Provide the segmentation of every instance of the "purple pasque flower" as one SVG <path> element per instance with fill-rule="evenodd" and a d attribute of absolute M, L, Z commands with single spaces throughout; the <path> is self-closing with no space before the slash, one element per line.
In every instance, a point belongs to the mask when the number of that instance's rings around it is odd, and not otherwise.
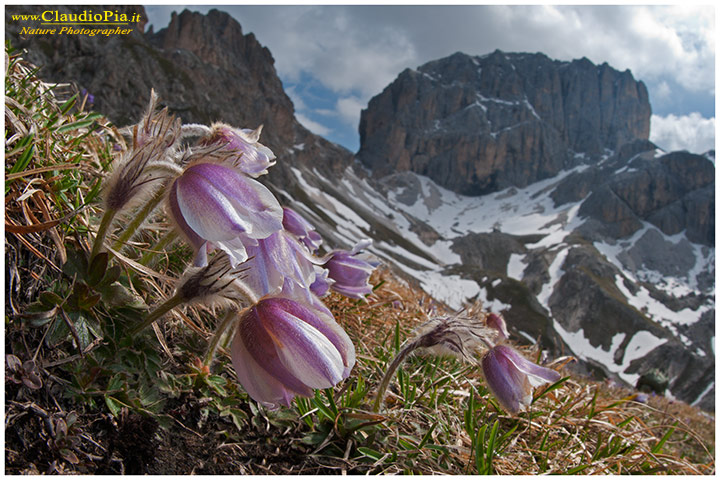
<path fill-rule="evenodd" d="M 334 281 L 330 288 L 341 294 L 351 298 L 364 299 L 366 295 L 372 293 L 372 286 L 369 282 L 370 276 L 379 263 L 370 259 L 366 259 L 359 255 L 361 250 L 372 244 L 370 240 L 363 240 L 357 244 L 351 251 L 337 250 L 326 256 L 323 266 L 328 270 L 328 277 Z"/>
<path fill-rule="evenodd" d="M 531 405 L 533 388 L 549 382 L 560 380 L 561 376 L 557 371 L 537 365 L 526 359 L 515 350 L 505 345 L 497 345 L 489 350 L 482 358 L 482 367 L 485 378 L 490 389 L 503 407 L 509 412 L 514 414 Z"/>
<path fill-rule="evenodd" d="M 495 330 L 499 339 L 509 339 L 509 334 L 505 320 L 502 316 L 494 313 L 489 313 L 486 317 L 486 325 L 491 328 Z"/>
<path fill-rule="evenodd" d="M 232 344 L 232 362 L 239 380 L 251 398 L 271 408 L 277 408 L 280 404 L 289 406 L 295 395 L 311 396 L 313 389 L 330 388 L 347 378 L 355 362 L 354 346 L 345 332 L 335 321 L 328 310 L 315 304 L 302 303 L 293 299 L 280 297 L 265 297 L 242 314 Z"/>
<path fill-rule="evenodd" d="M 169 213 L 179 228 L 196 250 L 195 266 L 203 266 L 207 264 L 207 254 L 210 247 L 217 247 L 229 255 L 233 268 L 249 258 L 245 246 L 257 244 L 258 240 L 266 238 L 282 228 L 282 209 L 273 194 L 263 185 L 234 168 L 222 163 L 205 163 L 201 161 L 190 164 L 171 185 L 168 198 Z"/>
<path fill-rule="evenodd" d="M 310 252 L 316 253 L 322 243 L 322 238 L 312 225 L 299 214 L 290 208 L 284 207 L 283 225 L 286 230 L 297 237 L 306 245 Z"/>
<path fill-rule="evenodd" d="M 220 123 L 212 124 L 210 135 L 204 138 L 200 141 L 200 145 L 213 145 L 215 144 L 224 145 L 240 154 L 236 162 L 236 167 L 242 172 L 255 178 L 259 176 L 267 173 L 267 169 L 276 163 L 274 160 L 276 158 L 272 151 L 258 141 L 263 127 L 261 126 L 254 130 L 234 128 L 228 125 Z"/>
<path fill-rule="evenodd" d="M 311 284 L 315 281 L 316 275 L 315 265 L 317 261 L 297 239 L 286 231 L 282 229 L 265 238 L 258 240 L 255 245 L 249 245 L 246 252 L 250 257 L 246 264 L 252 273 L 244 282 L 259 296 L 278 293 L 287 280 L 294 282 L 303 289 L 308 290 Z"/>

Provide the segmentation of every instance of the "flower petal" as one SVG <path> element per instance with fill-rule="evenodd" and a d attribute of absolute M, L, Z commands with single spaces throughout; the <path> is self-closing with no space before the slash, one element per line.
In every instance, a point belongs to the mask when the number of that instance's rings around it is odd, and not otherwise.
<path fill-rule="evenodd" d="M 505 357 L 504 352 L 496 347 L 488 351 L 482 360 L 482 368 L 488 385 L 502 406 L 509 412 L 513 414 L 519 412 L 522 406 L 527 406 L 529 402 L 530 387 L 525 376 L 515 368 L 514 364 L 510 360 Z"/>
<path fill-rule="evenodd" d="M 308 323 L 284 310 L 276 309 L 274 313 L 266 312 L 260 314 L 260 318 L 266 330 L 273 339 L 279 358 L 288 370 L 306 385 L 312 388 L 329 388 L 341 381 L 344 369 L 343 360 L 337 349 L 319 330 Z M 272 315 L 272 321 L 267 321 L 267 315 Z"/>
<path fill-rule="evenodd" d="M 238 215 L 251 220 L 247 233 L 253 238 L 264 238 L 281 229 L 283 215 L 282 208 L 275 197 L 267 188 L 257 181 L 239 173 L 235 170 L 223 165 L 208 163 L 200 163 L 187 168 L 184 175 L 190 172 L 201 176 L 224 196 L 226 200 L 232 203 Z"/>
<path fill-rule="evenodd" d="M 229 199 L 203 176 L 195 173 L 191 169 L 187 169 L 183 175 L 177 179 L 175 192 L 181 216 L 193 231 L 202 238 L 211 241 L 229 240 L 235 237 L 240 233 L 250 231 L 252 227 L 248 219 L 240 217 L 233 204 Z"/>
<path fill-rule="evenodd" d="M 256 360 L 262 363 L 261 369 L 283 385 L 288 390 L 304 396 L 312 396 L 312 391 L 293 374 L 283 363 L 278 355 L 275 340 L 268 333 L 259 317 L 260 313 L 256 307 L 252 308 L 241 318 L 236 336 L 241 338 L 246 349 Z"/>
<path fill-rule="evenodd" d="M 517 369 L 528 377 L 528 380 L 533 387 L 537 387 L 546 383 L 558 381 L 561 377 L 560 373 L 556 371 L 536 364 L 528 360 L 510 347 L 502 345 L 496 348 L 501 348 L 508 360 L 512 362 Z"/>
<path fill-rule="evenodd" d="M 260 295 L 264 295 L 276 292 L 282 287 L 286 279 L 290 279 L 304 287 L 308 287 L 315 279 L 315 265 L 311 262 L 309 253 L 298 243 L 296 239 L 288 235 L 286 231 L 282 230 L 264 239 L 258 240 L 258 245 L 248 247 L 248 255 L 252 257 L 248 264 L 253 270 L 253 275 L 247 279 L 247 283 Z"/>
<path fill-rule="evenodd" d="M 168 207 L 170 211 L 170 216 L 175 220 L 180 230 L 187 238 L 190 243 L 197 249 L 205 242 L 187 223 L 184 219 L 177 200 L 177 182 L 173 182 L 170 189 L 168 199 Z"/>
<path fill-rule="evenodd" d="M 289 407 L 295 393 L 286 388 L 281 382 L 271 375 L 256 361 L 254 357 L 249 351 L 239 332 L 233 340 L 231 349 L 232 361 L 235 371 L 239 381 L 245 390 L 254 400 L 271 408 L 276 408 L 280 403 Z"/>

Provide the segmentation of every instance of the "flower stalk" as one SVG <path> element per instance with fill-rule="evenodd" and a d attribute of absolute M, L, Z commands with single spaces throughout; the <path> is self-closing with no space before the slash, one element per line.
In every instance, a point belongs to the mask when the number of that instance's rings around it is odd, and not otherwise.
<path fill-rule="evenodd" d="M 116 241 L 113 246 L 114 250 L 119 251 L 124 247 L 128 240 L 130 240 L 136 232 L 138 228 L 142 225 L 147 218 L 158 206 L 164 198 L 164 193 L 163 189 L 159 189 L 137 214 L 134 219 L 130 222 Z"/>
<path fill-rule="evenodd" d="M 147 266 L 148 262 L 156 255 L 164 250 L 170 243 L 176 239 L 178 235 L 175 230 L 170 230 L 165 233 L 157 243 L 150 249 L 144 253 L 144 255 L 137 261 L 142 265 Z"/>
<path fill-rule="evenodd" d="M 110 226 L 117 212 L 117 210 L 107 209 L 104 214 L 101 220 L 94 242 L 90 258 L 92 262 L 92 260 L 96 255 L 100 253 Z"/>
<path fill-rule="evenodd" d="M 181 296 L 176 294 L 157 307 L 156 309 L 149 313 L 144 321 L 131 330 L 130 335 L 132 337 L 136 335 L 143 330 L 152 324 L 161 317 L 184 302 L 184 300 Z"/>
<path fill-rule="evenodd" d="M 416 339 L 403 347 L 393 359 L 387 369 L 381 381 L 377 391 L 373 405 L 373 412 L 379 412 L 382 403 L 384 399 L 387 388 L 395 373 L 399 367 L 413 351 L 422 346 L 419 340 L 421 339 Z"/>
<path fill-rule="evenodd" d="M 226 313 L 224 317 L 218 326 L 208 346 L 208 348 L 204 358 L 203 365 L 210 366 L 215 356 L 215 353 L 221 340 L 228 329 L 239 317 L 236 309 L 229 309 Z"/>

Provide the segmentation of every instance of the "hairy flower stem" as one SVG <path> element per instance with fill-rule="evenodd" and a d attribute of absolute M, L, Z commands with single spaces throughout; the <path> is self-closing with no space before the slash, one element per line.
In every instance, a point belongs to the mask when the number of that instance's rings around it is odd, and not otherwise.
<path fill-rule="evenodd" d="M 382 379 L 377 391 L 373 407 L 373 412 L 378 412 L 379 410 L 390 382 L 398 368 L 414 350 L 422 346 L 421 337 L 409 343 L 398 352 L 391 362 Z"/>
<path fill-rule="evenodd" d="M 184 299 L 177 295 L 175 295 L 167 300 L 153 311 L 149 313 L 145 320 L 141 324 L 137 326 L 130 332 L 130 336 L 133 337 L 156 321 L 158 319 L 176 307 L 184 303 Z"/>
<path fill-rule="evenodd" d="M 105 212 L 101 220 L 94 242 L 90 258 L 90 262 L 100 252 L 106 236 L 108 232 L 110 226 L 117 212 L 116 210 L 109 209 L 105 211 Z"/>
<path fill-rule="evenodd" d="M 171 229 L 150 249 L 137 261 L 142 265 L 147 266 L 148 262 L 155 256 L 159 253 L 163 252 L 166 246 L 168 246 L 172 241 L 176 239 L 178 235 L 175 230 Z"/>
<path fill-rule="evenodd" d="M 137 230 L 162 200 L 164 196 L 164 189 L 159 189 L 138 213 L 134 219 L 129 223 L 113 246 L 114 250 L 119 251 L 123 248 L 127 241 L 134 235 Z"/>
<path fill-rule="evenodd" d="M 216 351 L 221 339 L 230 326 L 234 324 L 239 317 L 236 309 L 230 309 L 218 326 L 215 333 L 212 338 L 208 347 L 208 349 L 204 358 L 203 365 L 210 366 L 215 355 Z"/>
<path fill-rule="evenodd" d="M 208 347 L 208 350 L 205 356 L 203 364 L 208 367 L 211 364 L 220 341 L 228 327 L 235 324 L 235 321 L 239 320 L 241 314 L 244 310 L 240 313 L 234 308 L 229 310 L 224 318 L 218 326 L 214 335 Z M 255 305 L 258 301 L 256 296 L 241 280 L 237 279 L 232 284 L 234 289 L 244 297 L 244 300 L 247 305 Z"/>

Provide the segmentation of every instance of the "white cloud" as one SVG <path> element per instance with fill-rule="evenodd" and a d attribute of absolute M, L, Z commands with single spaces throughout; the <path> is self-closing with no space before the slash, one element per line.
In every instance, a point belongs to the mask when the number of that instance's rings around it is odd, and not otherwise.
<path fill-rule="evenodd" d="M 666 99 L 670 97 L 671 93 L 671 89 L 669 85 L 666 81 L 661 81 L 657 86 L 655 93 L 657 99 Z"/>
<path fill-rule="evenodd" d="M 651 116 L 651 125 L 650 140 L 665 151 L 686 150 L 693 153 L 701 154 L 715 148 L 715 118 L 703 118 L 698 112 L 683 116 L 669 115 L 664 117 L 656 115 Z"/>
<path fill-rule="evenodd" d="M 331 128 L 312 120 L 305 115 L 301 113 L 296 112 L 295 116 L 298 121 L 306 128 L 312 132 L 318 135 L 323 136 L 327 136 L 332 132 Z"/>
<path fill-rule="evenodd" d="M 280 75 L 297 82 L 303 72 L 317 79 L 333 91 L 345 94 L 352 91 L 361 92 L 363 98 L 377 94 L 404 69 L 460 51 L 470 54 L 485 54 L 497 48 L 508 51 L 542 52 L 553 58 L 564 60 L 586 57 L 596 63 L 606 62 L 620 70 L 631 69 L 636 78 L 670 76 L 679 84 L 691 90 L 714 91 L 715 27 L 715 7 L 695 5 L 633 6 L 625 5 L 573 6 L 466 5 L 462 6 L 344 5 L 289 6 L 257 5 L 252 6 L 224 5 L 219 7 L 235 16 L 246 32 L 254 32 L 261 43 L 271 49 Z M 169 18 L 169 10 L 182 7 L 147 7 L 153 22 L 161 24 L 161 18 Z M 205 13 L 210 6 L 188 7 Z"/>
<path fill-rule="evenodd" d="M 366 102 L 364 102 L 358 98 L 353 96 L 338 99 L 336 106 L 337 112 L 341 120 L 346 124 L 357 129 L 360 120 L 361 110 L 366 107 Z"/>
<path fill-rule="evenodd" d="M 253 32 L 261 43 L 271 50 L 279 74 L 286 84 L 297 84 L 297 91 L 289 93 L 299 112 L 304 113 L 307 126 L 312 93 L 301 88 L 309 82 L 321 85 L 334 96 L 336 113 L 317 111 L 312 114 L 338 120 L 335 129 L 356 128 L 360 108 L 392 82 L 403 69 L 412 68 L 459 51 L 474 55 L 486 54 L 496 49 L 512 52 L 543 52 L 551 58 L 565 61 L 585 57 L 597 64 L 605 62 L 619 70 L 630 69 L 636 79 L 652 86 L 653 100 L 669 106 L 659 110 L 682 115 L 698 109 L 707 117 L 714 114 L 700 105 L 714 104 L 715 80 L 715 12 L 712 6 L 680 5 L 649 6 L 611 5 L 587 6 L 559 5 L 466 5 L 456 6 L 420 5 L 224 5 L 217 7 L 234 15 L 246 33 Z M 679 141 L 680 135 L 670 136 L 694 116 L 657 117 L 654 135 L 666 142 Z M 164 26 L 160 20 L 169 10 L 183 7 L 147 7 L 160 28 Z M 707 145 L 709 136 L 703 131 L 682 133 L 696 139 L 692 145 Z M 210 6 L 188 7 L 206 13 Z M 329 129 L 314 122 L 316 131 Z"/>
<path fill-rule="evenodd" d="M 258 39 L 272 51 L 279 74 L 290 81 L 298 82 L 304 73 L 318 80 L 326 87 L 337 93 L 346 94 L 353 91 L 361 92 L 365 98 L 380 92 L 406 66 L 417 61 L 414 46 L 395 25 L 380 25 L 376 22 L 357 20 L 358 9 L 367 10 L 374 7 L 330 6 L 296 6 L 274 7 L 228 6 L 227 11 L 234 12 L 246 31 L 255 31 Z"/>

